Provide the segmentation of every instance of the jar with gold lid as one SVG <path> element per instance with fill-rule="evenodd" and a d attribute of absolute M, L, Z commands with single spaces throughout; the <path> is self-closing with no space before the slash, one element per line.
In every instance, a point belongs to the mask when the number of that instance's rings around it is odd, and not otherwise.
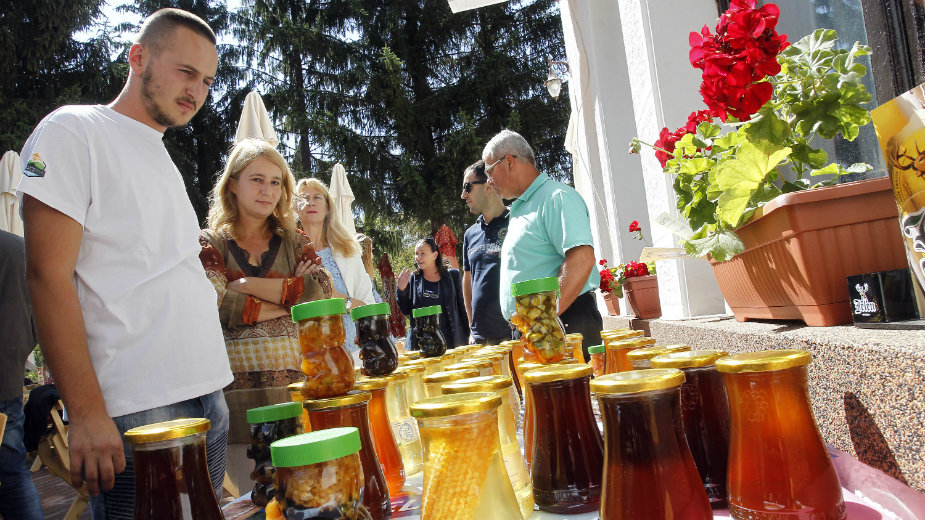
<path fill-rule="evenodd" d="M 472 367 L 437 372 L 429 375 L 425 375 L 423 379 L 428 398 L 436 397 L 442 395 L 441 385 L 444 383 L 477 376 L 481 375 L 479 369 Z"/>
<path fill-rule="evenodd" d="M 496 392 L 445 395 L 422 400 L 411 407 L 412 415 L 417 419 L 423 442 L 425 456 L 421 516 L 421 520 L 519 520 L 523 518 L 502 458 L 497 413 L 502 400 Z"/>
<path fill-rule="evenodd" d="M 511 292 L 515 300 L 515 313 L 511 318 L 511 322 L 521 333 L 524 344 L 524 358 L 528 361 L 533 361 L 545 364 L 558 362 L 567 357 L 572 357 L 565 340 L 564 328 L 558 316 L 558 300 L 559 282 L 556 277 L 546 277 L 511 284 Z"/>
<path fill-rule="evenodd" d="M 388 382 L 382 378 L 359 378 L 353 387 L 357 390 L 368 391 L 371 395 L 368 408 L 369 421 L 376 453 L 388 484 L 390 495 L 397 496 L 405 483 L 406 476 L 402 459 L 389 420 L 385 393 Z"/>
<path fill-rule="evenodd" d="M 524 443 L 524 454 L 528 467 L 532 460 L 532 452 L 534 436 L 534 428 L 532 400 L 529 393 L 523 374 L 530 370 L 544 367 L 547 365 L 531 362 L 521 362 L 518 366 L 521 375 L 520 380 L 524 386 L 522 391 L 523 399 L 523 423 L 522 423 Z"/>
<path fill-rule="evenodd" d="M 509 376 L 479 376 L 446 383 L 442 386 L 444 395 L 456 394 L 470 392 L 495 392 L 502 398 L 502 403 L 498 411 L 498 426 L 500 434 L 501 450 L 502 457 L 510 480 L 519 504 L 522 515 L 526 518 L 533 512 L 534 502 L 530 478 L 516 435 L 515 416 L 511 394 L 515 393 L 512 380 Z"/>
<path fill-rule="evenodd" d="M 392 432 L 400 453 L 406 476 L 412 475 L 421 471 L 423 462 L 422 455 L 422 446 L 416 420 L 411 417 L 407 393 L 407 386 L 409 382 L 409 374 L 404 371 L 397 371 L 389 375 L 381 377 L 387 381 L 386 394 L 386 405 Z"/>
<path fill-rule="evenodd" d="M 676 352 L 691 351 L 690 347 L 686 345 L 653 345 L 642 347 L 632 350 L 627 353 L 627 359 L 634 369 L 644 369 L 653 368 L 650 363 L 650 359 L 656 356 Z"/>
<path fill-rule="evenodd" d="M 502 361 L 505 359 L 505 355 L 497 351 L 485 350 L 475 352 L 471 356 L 471 360 L 476 361 L 490 361 L 490 366 L 491 374 L 484 374 L 487 375 L 505 375 L 502 365 Z"/>
<path fill-rule="evenodd" d="M 376 452 L 368 410 L 368 404 L 372 395 L 365 391 L 352 391 L 342 396 L 315 400 L 305 400 L 303 405 L 315 430 L 324 430 L 332 428 L 353 427 L 357 429 L 361 445 L 359 454 L 363 475 L 363 493 L 362 504 L 373 520 L 389 518 L 391 514 L 390 494 L 388 484 Z"/>
<path fill-rule="evenodd" d="M 692 350 L 659 355 L 650 359 L 653 368 L 671 368 L 683 370 L 686 379 L 681 386 L 681 417 L 686 439 L 712 508 L 726 507 L 726 486 L 729 443 L 729 408 L 722 376 L 716 369 L 715 361 L 729 354 L 720 350 Z"/>
<path fill-rule="evenodd" d="M 425 375 L 427 375 L 440 371 L 441 364 L 441 360 L 438 358 L 420 358 L 420 359 L 409 361 L 405 366 L 412 366 L 419 365 L 425 367 Z"/>
<path fill-rule="evenodd" d="M 680 413 L 680 386 L 684 379 L 684 373 L 676 369 L 643 369 L 602 376 L 591 381 L 591 388 L 599 401 L 604 424 L 606 459 L 604 467 L 604 488 L 601 507 L 601 520 L 615 520 L 629 518 L 664 520 L 682 518 L 686 520 L 711 520 L 713 515 L 682 429 Z"/>
<path fill-rule="evenodd" d="M 353 360 L 345 346 L 345 329 L 342 315 L 346 313 L 344 298 L 333 298 L 308 302 L 296 305 L 291 308 L 292 321 L 298 323 L 299 341 L 303 358 L 301 369 L 306 376 L 302 389 L 303 395 L 307 400 L 342 395 L 351 389 L 355 380 Z"/>
<path fill-rule="evenodd" d="M 585 361 L 583 350 L 583 335 L 579 333 L 570 333 L 565 335 L 565 339 L 568 346 L 572 352 L 572 357 L 584 363 Z"/>
<path fill-rule="evenodd" d="M 275 495 L 274 479 L 275 469 L 272 464 L 270 449 L 270 444 L 280 439 L 304 433 L 301 421 L 303 409 L 300 398 L 300 402 L 289 402 L 248 409 L 246 413 L 246 418 L 250 428 L 251 441 L 246 451 L 246 457 L 254 461 L 254 468 L 249 477 L 254 481 L 254 487 L 251 493 L 251 502 L 259 506 L 266 506 Z"/>
<path fill-rule="evenodd" d="M 592 368 L 586 364 L 565 364 L 533 369 L 524 373 L 533 405 L 534 438 L 530 471 L 536 505 L 543 511 L 568 514 L 595 511 L 600 507 L 603 461 L 603 441 L 592 412 L 589 389 Z"/>
<path fill-rule="evenodd" d="M 446 366 L 443 371 L 450 371 L 464 369 L 475 369 L 479 371 L 479 375 L 486 376 L 493 375 L 493 364 L 490 359 L 480 358 L 469 358 L 468 360 Z"/>
<path fill-rule="evenodd" d="M 408 374 L 408 381 L 406 387 L 406 391 L 409 407 L 419 400 L 427 398 L 426 389 L 423 382 L 423 378 L 425 374 L 425 367 L 421 365 L 410 365 L 399 368 L 399 370 Z"/>
<path fill-rule="evenodd" d="M 815 421 L 808 392 L 808 366 L 813 359 L 808 351 L 783 349 L 746 353 L 723 357 L 716 361 L 716 367 L 723 377 L 729 401 L 731 421 L 728 479 L 728 505 L 735 518 L 811 519 L 840 520 L 847 516 L 840 482 Z"/>
<path fill-rule="evenodd" d="M 619 339 L 604 339 L 604 343 L 606 355 L 606 374 L 628 371 L 633 369 L 632 365 L 627 358 L 628 352 L 648 345 L 640 344 L 639 340 L 645 338 L 633 337 Z"/>
<path fill-rule="evenodd" d="M 142 520 L 219 520 L 223 518 L 209 475 L 206 454 L 206 434 L 210 427 L 210 420 L 202 418 L 189 418 L 156 423 L 130 429 L 124 435 L 125 441 L 131 446 L 135 473 L 135 495 L 134 518 Z"/>

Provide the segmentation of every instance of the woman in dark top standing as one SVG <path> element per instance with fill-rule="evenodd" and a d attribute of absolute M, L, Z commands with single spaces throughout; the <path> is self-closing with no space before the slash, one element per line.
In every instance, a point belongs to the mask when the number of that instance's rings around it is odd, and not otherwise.
<path fill-rule="evenodd" d="M 441 305 L 442 311 L 440 318 L 441 329 L 447 344 L 447 348 L 454 348 L 468 343 L 470 332 L 462 292 L 461 276 L 459 270 L 447 267 L 436 243 L 433 238 L 427 237 L 418 242 L 415 248 L 415 262 L 418 268 L 413 272 L 405 267 L 397 278 L 397 302 L 402 312 L 410 317 L 413 309 L 437 305 Z M 406 344 L 410 344 L 410 332 Z"/>

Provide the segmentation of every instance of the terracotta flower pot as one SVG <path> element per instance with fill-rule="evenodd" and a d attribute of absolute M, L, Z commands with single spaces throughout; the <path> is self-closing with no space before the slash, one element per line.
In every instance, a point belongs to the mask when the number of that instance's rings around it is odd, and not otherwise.
<path fill-rule="evenodd" d="M 603 293 L 603 297 L 605 301 L 607 307 L 608 315 L 612 316 L 616 316 L 620 315 L 619 299 L 612 293 Z"/>
<path fill-rule="evenodd" d="M 761 208 L 754 217 L 736 231 L 747 250 L 723 263 L 711 261 L 718 284 L 737 320 L 762 319 L 802 320 L 809 326 L 828 326 L 852 322 L 846 276 L 908 267 L 900 230 L 896 205 L 889 178 L 883 177 L 782 195 Z"/>
<path fill-rule="evenodd" d="M 657 318 L 661 316 L 660 302 L 658 288 L 657 275 L 648 275 L 646 276 L 632 277 L 628 278 L 624 281 L 623 286 L 630 312 L 637 318 L 646 319 Z"/>

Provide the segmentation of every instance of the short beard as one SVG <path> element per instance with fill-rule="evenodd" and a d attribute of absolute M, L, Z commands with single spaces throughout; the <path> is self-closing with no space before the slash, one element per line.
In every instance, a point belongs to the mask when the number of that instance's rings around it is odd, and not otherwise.
<path fill-rule="evenodd" d="M 146 111 L 151 118 L 159 125 L 166 127 L 171 127 L 182 126 L 186 123 L 181 123 L 174 120 L 161 109 L 154 100 L 154 96 L 150 86 L 153 81 L 153 75 L 149 69 L 142 74 L 142 86 L 141 91 Z"/>

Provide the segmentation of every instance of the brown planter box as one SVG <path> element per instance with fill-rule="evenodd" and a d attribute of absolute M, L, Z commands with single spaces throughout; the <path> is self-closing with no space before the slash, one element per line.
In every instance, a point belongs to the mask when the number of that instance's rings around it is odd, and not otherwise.
<path fill-rule="evenodd" d="M 612 293 L 603 293 L 602 295 L 605 301 L 606 307 L 607 307 L 608 315 L 613 316 L 620 316 L 619 298 L 615 297 Z"/>
<path fill-rule="evenodd" d="M 738 321 L 753 319 L 803 320 L 809 326 L 830 326 L 852 322 L 846 276 L 908 267 L 898 221 L 898 213 L 891 184 L 887 176 L 782 195 L 758 210 L 754 217 L 736 231 L 747 250 L 723 263 L 710 260 L 722 293 Z"/>
<path fill-rule="evenodd" d="M 648 275 L 644 276 L 626 278 L 623 284 L 624 292 L 627 299 L 627 303 L 631 314 L 640 319 L 651 319 L 661 317 L 660 301 L 658 287 L 657 275 Z"/>

